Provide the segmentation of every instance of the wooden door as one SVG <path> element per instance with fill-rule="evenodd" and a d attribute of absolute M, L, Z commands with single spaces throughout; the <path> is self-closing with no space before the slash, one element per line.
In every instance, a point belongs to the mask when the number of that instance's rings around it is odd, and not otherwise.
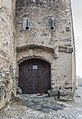
<path fill-rule="evenodd" d="M 22 89 L 23 94 L 30 94 L 43 93 L 47 93 L 47 92 L 51 87 L 51 82 L 50 80 L 51 76 L 49 75 L 51 75 L 50 71 L 51 73 L 50 68 L 50 64 L 43 60 L 39 59 L 30 59 L 28 60 L 27 60 L 23 62 L 19 65 L 19 84 L 18 84 L 21 89 Z"/>

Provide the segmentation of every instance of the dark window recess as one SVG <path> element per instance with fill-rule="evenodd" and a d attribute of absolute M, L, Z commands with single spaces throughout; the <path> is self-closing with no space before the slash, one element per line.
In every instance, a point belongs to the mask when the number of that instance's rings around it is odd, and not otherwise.
<path fill-rule="evenodd" d="M 51 30 L 55 29 L 55 22 L 54 18 L 49 18 L 48 25 L 49 23 L 49 29 L 53 29 Z"/>
<path fill-rule="evenodd" d="M 25 30 L 30 30 L 32 27 L 32 22 L 28 19 L 23 19 L 22 24 L 22 29 Z"/>

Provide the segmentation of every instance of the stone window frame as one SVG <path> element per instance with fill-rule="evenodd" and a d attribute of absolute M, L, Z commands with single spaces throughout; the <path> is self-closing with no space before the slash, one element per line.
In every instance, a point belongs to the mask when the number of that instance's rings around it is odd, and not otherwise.
<path fill-rule="evenodd" d="M 22 21 L 22 26 L 21 24 L 22 30 L 26 31 L 24 30 L 31 30 L 32 28 L 32 21 L 28 18 L 23 18 Z"/>
<path fill-rule="evenodd" d="M 56 25 L 55 20 L 55 18 L 53 17 L 49 17 L 48 22 L 48 26 L 50 30 L 55 30 Z"/>

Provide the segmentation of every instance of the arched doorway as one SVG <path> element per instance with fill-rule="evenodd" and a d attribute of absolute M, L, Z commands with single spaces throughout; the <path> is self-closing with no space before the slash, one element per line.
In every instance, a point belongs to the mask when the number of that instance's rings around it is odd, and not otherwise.
<path fill-rule="evenodd" d="M 19 69 L 19 78 L 18 83 L 19 81 L 18 85 L 22 90 L 23 94 L 30 94 L 43 93 L 47 93 L 47 92 L 51 87 L 51 67 L 49 63 L 43 60 L 39 59 L 30 59 L 25 61 L 21 63 L 20 62 Z"/>

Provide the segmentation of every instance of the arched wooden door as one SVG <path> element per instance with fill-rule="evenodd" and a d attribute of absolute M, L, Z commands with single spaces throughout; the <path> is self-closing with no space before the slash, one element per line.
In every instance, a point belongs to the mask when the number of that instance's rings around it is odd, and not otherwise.
<path fill-rule="evenodd" d="M 43 93 L 47 93 L 47 92 L 51 87 L 51 80 L 50 82 L 51 78 L 51 68 L 49 63 L 43 60 L 39 59 L 31 59 L 27 60 L 23 62 L 19 65 L 19 81 L 18 85 L 22 90 L 23 94 L 30 94 Z"/>

